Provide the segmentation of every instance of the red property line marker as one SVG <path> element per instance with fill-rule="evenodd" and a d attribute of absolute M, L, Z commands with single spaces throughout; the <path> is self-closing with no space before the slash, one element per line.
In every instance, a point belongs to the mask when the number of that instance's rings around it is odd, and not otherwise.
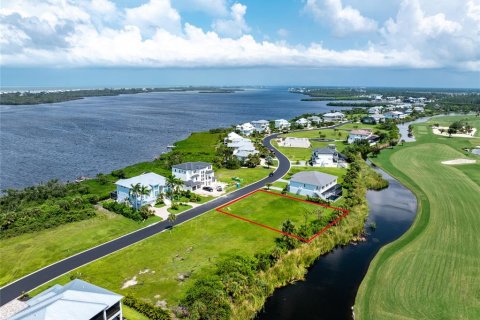
<path fill-rule="evenodd" d="M 292 237 L 306 243 L 309 243 L 333 226 L 337 224 L 340 220 L 346 217 L 349 213 L 349 211 L 345 209 L 331 206 L 327 205 L 296 198 L 291 196 L 285 195 L 280 194 L 265 190 L 259 189 L 261 190 L 256 190 L 236 199 L 225 204 L 215 209 L 218 212 L 226 215 L 261 227 L 270 230 L 287 236 Z M 293 234 L 288 233 L 272 227 L 254 221 L 225 211 L 222 209 L 237 202 L 258 192 L 262 192 L 281 197 L 287 198 L 292 200 L 320 206 L 332 209 L 339 210 L 344 213 L 321 230 L 308 239 L 303 238 Z"/>

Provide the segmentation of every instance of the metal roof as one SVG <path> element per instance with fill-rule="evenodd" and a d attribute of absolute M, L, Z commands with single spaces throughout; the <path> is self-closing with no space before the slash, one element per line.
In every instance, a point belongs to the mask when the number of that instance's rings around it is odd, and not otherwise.
<path fill-rule="evenodd" d="M 315 171 L 304 171 L 296 174 L 291 177 L 290 181 L 298 182 L 298 183 L 314 185 L 319 186 L 323 186 L 327 184 L 336 180 L 337 176 L 332 175 Z"/>
<path fill-rule="evenodd" d="M 114 184 L 128 188 L 132 188 L 130 187 L 139 183 L 143 186 L 148 186 L 165 185 L 166 183 L 166 178 L 160 175 L 155 173 L 149 172 L 150 173 L 146 173 L 127 179 L 123 179 L 119 180 Z"/>
<path fill-rule="evenodd" d="M 56 285 L 51 288 L 44 291 L 33 298 L 27 301 L 28 307 L 10 318 L 12 320 L 61 320 L 65 319 L 74 320 L 79 320 L 90 319 L 99 313 L 120 301 L 122 296 L 102 288 L 78 279 L 72 281 L 64 286 Z"/>

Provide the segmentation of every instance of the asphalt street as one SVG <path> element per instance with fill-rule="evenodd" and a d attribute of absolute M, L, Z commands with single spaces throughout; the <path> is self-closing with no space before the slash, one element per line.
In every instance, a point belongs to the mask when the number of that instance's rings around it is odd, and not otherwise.
<path fill-rule="evenodd" d="M 27 292 L 63 274 L 110 254 L 171 228 L 172 223 L 168 221 L 162 221 L 93 248 L 70 257 L 55 263 L 28 275 L 5 286 L 0 289 L 0 306 L 20 296 L 22 293 Z M 250 185 L 209 202 L 180 214 L 173 225 L 177 225 L 184 222 L 192 219 L 204 213 L 245 195 L 264 186 L 268 183 L 272 183 L 287 173 L 290 167 L 289 160 L 269 143 L 279 134 L 274 134 L 267 137 L 263 140 L 263 144 L 267 147 L 274 150 L 279 163 L 272 177 L 268 177 Z"/>

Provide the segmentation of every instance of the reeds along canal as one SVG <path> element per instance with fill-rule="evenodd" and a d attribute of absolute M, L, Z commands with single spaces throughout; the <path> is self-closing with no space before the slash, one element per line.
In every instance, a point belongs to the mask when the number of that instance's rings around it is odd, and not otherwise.
<path fill-rule="evenodd" d="M 384 176 L 389 182 L 389 187 L 380 191 L 368 191 L 367 198 L 369 209 L 369 214 L 365 229 L 366 236 L 365 241 L 338 248 L 327 254 L 320 257 L 309 270 L 304 281 L 300 281 L 277 290 L 267 301 L 263 310 L 257 315 L 256 320 L 303 319 L 352 319 L 352 308 L 357 291 L 371 261 L 380 248 L 400 237 L 411 225 L 415 217 L 417 205 L 414 194 L 392 177 L 378 168 L 373 168 Z"/>

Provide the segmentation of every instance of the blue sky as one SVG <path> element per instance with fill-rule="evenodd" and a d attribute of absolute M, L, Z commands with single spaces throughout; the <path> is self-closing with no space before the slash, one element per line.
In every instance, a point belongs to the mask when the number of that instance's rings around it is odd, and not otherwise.
<path fill-rule="evenodd" d="M 262 0 L 150 0 L 120 1 L 98 0 L 69 0 L 25 1 L 4 0 L 0 6 L 1 82 L 3 87 L 18 86 L 70 87 L 184 85 L 338 85 L 449 87 L 480 87 L 480 0 L 453 1 L 447 0 Z"/>

